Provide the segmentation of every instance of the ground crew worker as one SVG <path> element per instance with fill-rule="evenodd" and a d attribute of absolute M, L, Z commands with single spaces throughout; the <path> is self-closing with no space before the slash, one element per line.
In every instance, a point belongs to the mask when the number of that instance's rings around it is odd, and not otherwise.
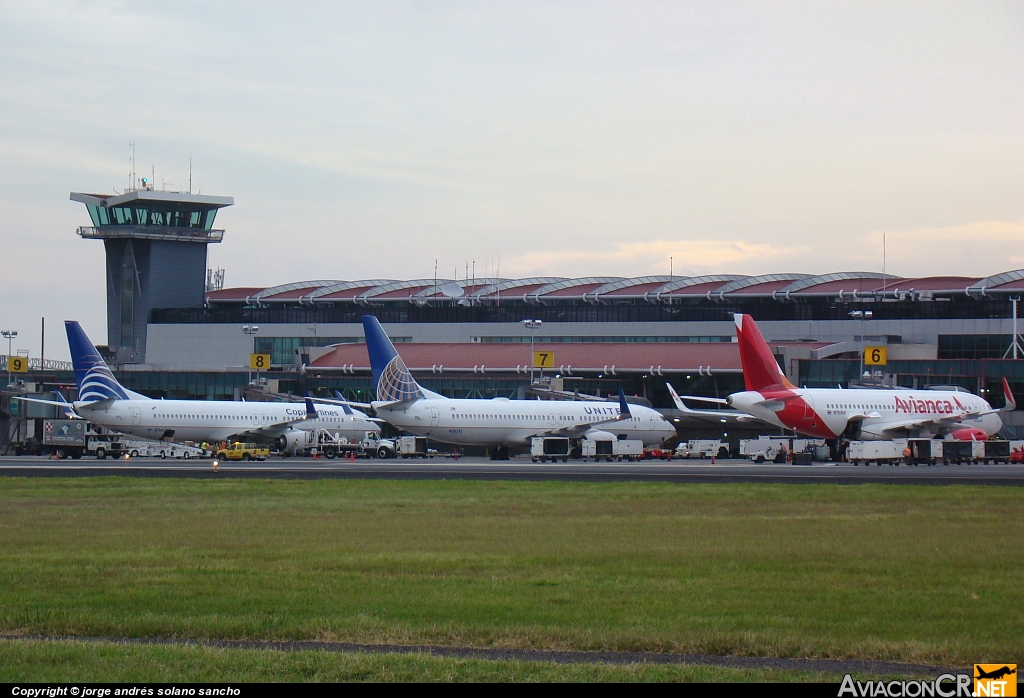
<path fill-rule="evenodd" d="M 912 465 L 913 457 L 913 453 L 911 448 L 909 444 L 903 449 L 903 455 L 906 465 Z"/>

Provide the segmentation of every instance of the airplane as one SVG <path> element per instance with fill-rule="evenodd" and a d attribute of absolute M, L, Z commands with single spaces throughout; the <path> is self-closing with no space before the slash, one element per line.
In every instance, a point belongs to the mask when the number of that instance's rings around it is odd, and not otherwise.
<path fill-rule="evenodd" d="M 18 399 L 57 405 L 65 412 L 117 432 L 154 440 L 209 442 L 240 440 L 271 442 L 283 452 L 305 447 L 308 431 L 323 429 L 351 440 L 362 440 L 368 431 L 379 433 L 380 427 L 376 420 L 348 407 L 315 406 L 316 399 L 306 398 L 304 406 L 296 403 L 189 400 L 155 400 L 127 389 L 118 382 L 77 321 L 66 321 L 65 325 L 78 389 L 78 399 L 73 403 L 26 398 Z"/>
<path fill-rule="evenodd" d="M 1006 676 L 1011 675 L 1016 673 L 1016 669 L 1012 669 L 1008 666 L 1004 666 L 991 672 L 987 672 L 976 666 L 976 671 L 977 675 L 973 678 L 982 679 L 1000 679 Z"/>
<path fill-rule="evenodd" d="M 1001 412 L 1015 410 L 1016 404 L 1005 377 L 1002 382 L 1006 405 L 997 410 L 981 397 L 966 392 L 933 390 L 797 388 L 787 379 L 750 315 L 736 314 L 734 318 L 746 390 L 730 395 L 726 400 L 688 396 L 684 399 L 722 403 L 753 418 L 811 437 L 831 439 L 882 440 L 912 436 L 948 436 L 961 440 L 984 439 L 998 432 L 1002 426 Z"/>
<path fill-rule="evenodd" d="M 610 432 L 617 438 L 640 439 L 647 445 L 658 445 L 676 433 L 675 429 L 657 410 L 627 403 L 621 389 L 618 403 L 493 399 L 452 399 L 426 389 L 417 383 L 376 318 L 369 315 L 363 317 L 364 333 L 376 390 L 376 400 L 370 403 L 377 415 L 396 427 L 446 443 L 491 447 L 494 459 L 507 459 L 509 447 L 528 446 L 533 436 L 565 436 L 577 438 Z"/>

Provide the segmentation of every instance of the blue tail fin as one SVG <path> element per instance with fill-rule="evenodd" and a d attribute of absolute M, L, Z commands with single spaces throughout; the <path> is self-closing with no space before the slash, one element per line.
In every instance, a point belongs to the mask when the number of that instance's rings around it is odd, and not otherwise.
<path fill-rule="evenodd" d="M 125 400 L 130 398 L 124 387 L 116 380 L 108 367 L 77 321 L 65 321 L 66 329 L 78 391 L 78 400 L 90 402 L 111 398 Z"/>
<path fill-rule="evenodd" d="M 364 333 L 373 375 L 377 401 L 393 402 L 408 401 L 425 397 L 424 392 L 414 379 L 376 318 L 372 316 L 363 316 Z"/>

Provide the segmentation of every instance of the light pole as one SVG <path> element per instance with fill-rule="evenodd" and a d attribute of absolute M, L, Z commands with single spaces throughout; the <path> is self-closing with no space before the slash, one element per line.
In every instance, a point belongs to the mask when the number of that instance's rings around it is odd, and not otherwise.
<path fill-rule="evenodd" d="M 2 330 L 0 333 L 3 337 L 8 339 L 9 346 L 7 355 L 8 361 L 7 363 L 8 367 L 7 376 L 8 374 L 8 385 L 12 384 L 11 383 L 10 359 L 12 352 L 12 340 L 18 336 L 18 332 L 15 330 Z"/>
<path fill-rule="evenodd" d="M 526 327 L 531 330 L 531 353 L 530 366 L 531 386 L 534 382 L 534 348 L 535 330 L 543 325 L 543 321 L 538 319 L 525 319 L 520 322 Z"/>
<path fill-rule="evenodd" d="M 252 349 L 251 354 L 256 354 L 255 345 L 255 336 L 259 330 L 259 325 L 243 325 L 242 328 L 243 333 L 252 337 Z M 248 374 L 248 380 L 250 384 L 252 383 L 251 376 L 251 363 L 250 365 L 250 370 Z M 250 360 L 251 362 L 251 355 Z"/>

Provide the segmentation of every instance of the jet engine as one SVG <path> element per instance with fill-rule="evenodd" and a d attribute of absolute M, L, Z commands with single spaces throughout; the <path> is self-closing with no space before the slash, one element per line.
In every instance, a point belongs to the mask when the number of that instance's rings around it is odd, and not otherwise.
<path fill-rule="evenodd" d="M 960 441 L 988 441 L 988 434 L 983 430 L 979 428 L 962 428 L 951 432 L 952 439 Z"/>
<path fill-rule="evenodd" d="M 295 455 L 313 446 L 315 437 L 314 432 L 306 430 L 291 429 L 275 439 L 275 444 L 280 452 L 287 455 Z"/>

